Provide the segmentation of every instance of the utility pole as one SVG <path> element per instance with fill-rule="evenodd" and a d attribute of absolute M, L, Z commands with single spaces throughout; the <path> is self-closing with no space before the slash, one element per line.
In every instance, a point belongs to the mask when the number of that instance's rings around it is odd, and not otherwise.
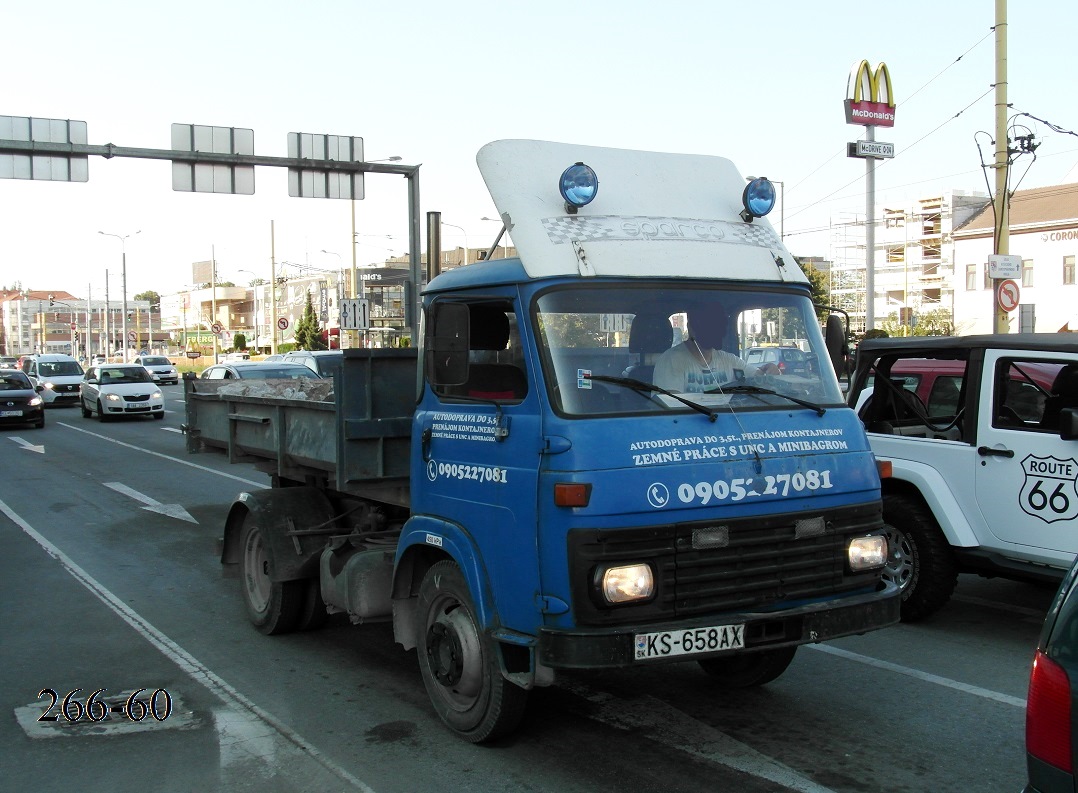
<path fill-rule="evenodd" d="M 995 134 L 996 144 L 994 168 L 995 178 L 994 214 L 996 223 L 994 254 L 1009 254 L 1009 203 L 1008 184 L 1010 151 L 1007 129 L 1007 7 L 1006 0 L 995 0 L 995 53 L 996 57 L 995 78 Z M 994 277 L 992 295 L 993 329 L 995 333 L 1009 333 L 1009 314 L 1000 307 L 999 292 L 1004 279 Z"/>

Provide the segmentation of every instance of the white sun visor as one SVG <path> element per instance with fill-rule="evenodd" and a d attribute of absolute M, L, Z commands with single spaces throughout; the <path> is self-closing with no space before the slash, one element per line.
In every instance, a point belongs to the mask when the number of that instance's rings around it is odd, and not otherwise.
<path fill-rule="evenodd" d="M 648 276 L 805 282 L 806 278 L 765 217 L 744 220 L 746 182 L 731 161 L 722 157 L 637 151 L 526 140 L 501 140 L 485 145 L 477 155 L 477 164 L 526 271 L 532 278 L 565 275 L 608 276 Z"/>

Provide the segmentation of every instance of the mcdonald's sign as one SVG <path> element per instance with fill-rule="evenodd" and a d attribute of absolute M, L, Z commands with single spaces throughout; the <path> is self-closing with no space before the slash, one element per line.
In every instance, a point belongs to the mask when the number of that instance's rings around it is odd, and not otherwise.
<path fill-rule="evenodd" d="M 881 61 L 873 71 L 867 60 L 861 60 L 853 65 L 850 73 L 845 104 L 847 123 L 865 126 L 893 127 L 895 118 L 895 104 L 890 74 L 887 65 Z"/>

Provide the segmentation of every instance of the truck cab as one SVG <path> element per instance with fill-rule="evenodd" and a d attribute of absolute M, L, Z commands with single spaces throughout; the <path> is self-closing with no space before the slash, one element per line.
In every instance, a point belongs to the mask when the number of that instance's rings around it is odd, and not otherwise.
<path fill-rule="evenodd" d="M 881 530 L 878 472 L 857 417 L 846 407 L 832 366 L 785 376 L 745 364 L 740 355 L 772 332 L 782 338 L 797 337 L 820 362 L 828 359 L 806 278 L 769 225 L 742 217 L 743 180 L 726 160 L 503 140 L 480 151 L 479 165 L 521 258 L 479 263 L 438 275 L 424 290 L 423 372 L 412 432 L 411 514 L 398 545 L 398 571 L 435 549 L 453 558 L 475 599 L 478 624 L 497 638 L 507 679 L 526 687 L 550 680 L 555 670 L 695 659 L 714 675 L 757 685 L 782 673 L 799 644 L 872 629 L 897 621 L 896 589 L 880 580 L 880 569 L 861 558 L 861 543 Z M 664 357 L 702 353 L 686 319 L 695 314 L 716 317 L 722 341 L 677 384 L 655 382 Z M 604 185 L 592 204 L 571 208 L 555 188 L 559 175 L 584 162 Z M 453 678 L 452 668 L 429 643 L 434 622 L 419 620 L 415 637 L 428 681 Z M 408 603 L 398 577 L 397 607 Z"/>

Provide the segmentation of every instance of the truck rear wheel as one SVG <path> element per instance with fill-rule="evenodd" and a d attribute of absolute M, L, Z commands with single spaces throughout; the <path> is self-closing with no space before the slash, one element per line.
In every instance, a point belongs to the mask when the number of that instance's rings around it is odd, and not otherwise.
<path fill-rule="evenodd" d="M 440 718 L 459 736 L 472 743 L 494 740 L 513 731 L 522 718 L 528 692 L 504 679 L 501 673 L 495 642 L 479 627 L 467 583 L 456 562 L 445 560 L 432 565 L 420 585 L 417 614 L 417 631 L 419 662 L 425 688 Z"/>
<path fill-rule="evenodd" d="M 248 514 L 244 520 L 242 531 L 241 577 L 244 600 L 250 621 L 261 632 L 268 635 L 290 632 L 296 628 L 302 615 L 307 595 L 304 581 L 273 582 L 268 574 L 272 563 L 271 550 L 253 516 Z"/>
<path fill-rule="evenodd" d="M 766 684 L 778 678 L 788 667 L 795 655 L 797 646 L 755 651 L 724 657 L 699 660 L 700 667 L 722 685 L 731 688 L 747 688 Z"/>
<path fill-rule="evenodd" d="M 929 616 L 940 608 L 950 599 L 957 582 L 957 568 L 948 542 L 928 509 L 918 500 L 899 495 L 884 497 L 883 509 L 886 535 L 889 543 L 889 557 L 882 576 L 901 589 L 901 620 L 907 622 L 915 621 Z"/>

